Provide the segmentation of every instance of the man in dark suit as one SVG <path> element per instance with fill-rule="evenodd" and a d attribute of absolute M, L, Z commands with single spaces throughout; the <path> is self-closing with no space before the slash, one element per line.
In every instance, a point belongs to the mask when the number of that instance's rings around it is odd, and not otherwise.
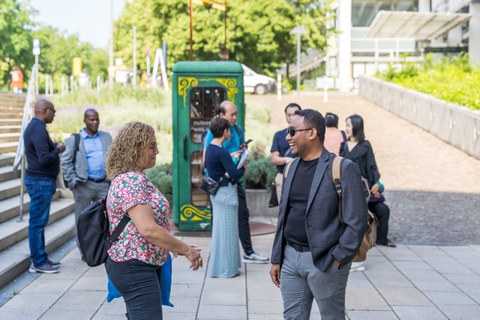
<path fill-rule="evenodd" d="M 283 187 L 277 229 L 272 251 L 270 276 L 275 285 L 281 289 L 284 308 L 284 319 L 309 320 L 314 297 L 323 320 L 345 320 L 345 293 L 351 262 L 357 251 L 366 229 L 367 217 L 367 207 L 358 168 L 353 162 L 344 159 L 341 169 L 342 209 L 342 222 L 338 215 L 339 199 L 333 183 L 331 166 L 335 156 L 323 147 L 325 132 L 325 119 L 318 111 L 308 110 L 297 110 L 288 130 L 287 140 L 292 148 L 292 153 L 298 155 L 287 172 Z"/>

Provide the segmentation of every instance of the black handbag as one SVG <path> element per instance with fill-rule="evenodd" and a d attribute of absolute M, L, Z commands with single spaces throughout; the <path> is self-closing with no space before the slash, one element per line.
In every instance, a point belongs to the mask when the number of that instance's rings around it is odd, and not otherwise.
<path fill-rule="evenodd" d="M 201 186 L 199 187 L 206 192 L 211 195 L 215 195 L 217 192 L 220 186 L 220 181 L 222 181 L 222 179 L 221 178 L 219 182 L 216 181 L 207 175 L 203 177 Z"/>
<path fill-rule="evenodd" d="M 270 208 L 276 207 L 279 205 L 278 200 L 276 186 L 274 182 L 272 184 L 271 190 L 271 194 L 268 206 Z"/>

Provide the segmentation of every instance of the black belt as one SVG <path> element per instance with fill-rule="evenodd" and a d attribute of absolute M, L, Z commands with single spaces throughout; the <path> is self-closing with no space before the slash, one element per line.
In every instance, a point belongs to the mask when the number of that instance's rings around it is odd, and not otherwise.
<path fill-rule="evenodd" d="M 296 251 L 301 252 L 310 252 L 310 247 L 308 246 L 301 245 L 289 242 L 287 242 L 289 246 L 290 246 L 296 250 Z"/>
<path fill-rule="evenodd" d="M 94 181 L 92 182 L 98 183 L 105 182 L 105 178 L 100 179 L 88 178 L 89 181 Z"/>

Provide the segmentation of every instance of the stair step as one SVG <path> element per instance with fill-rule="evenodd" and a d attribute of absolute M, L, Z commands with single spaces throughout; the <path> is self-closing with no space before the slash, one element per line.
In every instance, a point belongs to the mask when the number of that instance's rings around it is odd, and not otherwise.
<path fill-rule="evenodd" d="M 31 263 L 29 253 L 28 237 L 1 252 L 0 253 L 0 288 L 12 281 L 18 276 L 28 270 Z M 75 236 L 75 229 L 74 214 L 72 213 L 47 226 L 45 231 L 46 249 L 47 253 L 50 253 L 71 239 Z M 25 220 L 22 224 L 29 225 Z"/>
<path fill-rule="evenodd" d="M 18 142 L 20 137 L 20 132 L 15 132 L 13 133 L 0 133 L 0 143 L 5 142 Z"/>
<path fill-rule="evenodd" d="M 16 152 L 18 144 L 18 140 L 17 142 L 10 142 L 0 143 L 0 154 L 8 153 L 12 153 Z"/>
<path fill-rule="evenodd" d="M 6 133 L 20 133 L 21 131 L 21 126 L 19 125 L 6 125 L 4 126 L 0 126 L 0 132 L 1 134 Z"/>
<path fill-rule="evenodd" d="M 20 186 L 21 182 L 20 178 L 16 178 L 18 179 L 13 179 L 1 182 L 0 183 L 0 200 L 2 200 L 18 195 L 20 192 Z"/>
<path fill-rule="evenodd" d="M 22 119 L 22 112 L 15 112 L 9 111 L 11 112 L 0 112 L 0 119 Z"/>
<path fill-rule="evenodd" d="M 15 153 L 11 152 L 13 153 L 0 154 L 0 167 L 3 166 L 13 165 L 15 158 Z"/>
<path fill-rule="evenodd" d="M 13 218 L 0 224 L 0 252 L 11 246 L 19 242 L 28 237 L 28 228 L 29 214 L 27 213 L 23 216 L 24 221 L 18 223 L 17 218 Z M 62 198 L 51 203 L 50 213 L 49 220 L 49 224 L 53 223 L 58 220 L 61 219 L 74 211 L 74 204 L 73 199 Z"/>
<path fill-rule="evenodd" d="M 15 179 L 20 177 L 20 171 L 15 171 L 13 170 L 13 166 L 3 166 L 1 167 L 0 168 L 0 182 L 3 182 L 8 180 Z"/>
<path fill-rule="evenodd" d="M 20 195 L 16 195 L 16 196 L 0 201 L 0 223 L 7 221 L 13 218 L 18 218 L 20 211 Z M 30 199 L 27 193 L 25 192 L 23 202 L 23 210 L 24 214 L 28 213 L 30 204 Z M 60 190 L 57 190 L 53 197 L 53 201 L 59 199 L 61 194 Z"/>
<path fill-rule="evenodd" d="M 20 118 L 18 119 L 0 119 L 0 126 L 7 126 L 16 125 L 20 126 L 22 123 L 22 119 Z"/>

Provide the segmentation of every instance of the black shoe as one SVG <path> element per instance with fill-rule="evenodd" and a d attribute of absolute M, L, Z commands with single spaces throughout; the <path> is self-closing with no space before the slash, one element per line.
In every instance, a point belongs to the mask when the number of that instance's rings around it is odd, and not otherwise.
<path fill-rule="evenodd" d="M 43 265 L 36 266 L 32 263 L 29 269 L 29 272 L 32 273 L 43 273 L 50 274 L 57 273 L 59 272 L 59 268 L 58 266 L 56 267 L 52 266 L 47 263 L 41 264 Z"/>
<path fill-rule="evenodd" d="M 60 262 L 56 262 L 52 261 L 51 260 L 47 258 L 46 263 L 47 264 L 53 267 L 60 267 L 61 262 L 60 264 Z"/>
<path fill-rule="evenodd" d="M 388 238 L 386 243 L 376 243 L 379 245 L 390 247 L 395 248 L 396 246 L 393 242 L 393 241 L 389 239 Z"/>

